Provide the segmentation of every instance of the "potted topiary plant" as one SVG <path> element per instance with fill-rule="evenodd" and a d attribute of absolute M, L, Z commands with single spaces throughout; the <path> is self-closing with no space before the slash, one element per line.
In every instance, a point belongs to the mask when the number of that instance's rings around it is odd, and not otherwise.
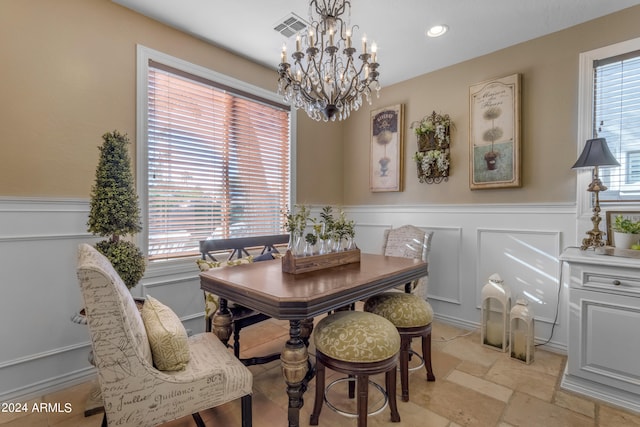
<path fill-rule="evenodd" d="M 146 267 L 144 255 L 140 249 L 131 241 L 122 238 L 131 237 L 141 230 L 140 212 L 137 194 L 134 187 L 134 183 L 130 165 L 130 159 L 127 148 L 129 141 L 126 135 L 114 131 L 103 134 L 103 144 L 100 148 L 100 158 L 96 173 L 96 180 L 91 192 L 90 210 L 88 224 L 88 231 L 96 235 L 110 238 L 99 242 L 95 245 L 96 249 L 107 257 L 126 285 L 130 289 L 136 286 L 143 275 Z"/>
<path fill-rule="evenodd" d="M 628 249 L 637 244 L 640 239 L 640 221 L 634 221 L 621 215 L 617 215 L 614 223 L 612 227 L 614 234 L 614 246 L 621 249 Z"/>

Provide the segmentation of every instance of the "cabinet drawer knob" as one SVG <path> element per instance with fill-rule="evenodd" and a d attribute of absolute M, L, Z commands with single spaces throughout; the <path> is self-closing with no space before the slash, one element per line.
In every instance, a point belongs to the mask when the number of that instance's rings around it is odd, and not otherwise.
<path fill-rule="evenodd" d="M 621 282 L 618 280 L 613 280 L 613 285 L 617 286 L 621 285 Z"/>

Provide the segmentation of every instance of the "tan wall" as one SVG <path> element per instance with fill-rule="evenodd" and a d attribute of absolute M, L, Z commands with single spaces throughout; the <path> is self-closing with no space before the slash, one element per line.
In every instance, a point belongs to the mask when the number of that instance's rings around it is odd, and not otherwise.
<path fill-rule="evenodd" d="M 128 134 L 134 144 L 136 133 L 136 44 L 140 44 L 270 90 L 275 90 L 277 73 L 156 22 L 107 0 L 1 0 L 0 5 L 0 133 L 0 196 L 35 197 L 88 197 L 94 177 L 102 134 L 115 129 Z M 302 116 L 298 123 L 298 134 L 311 136 L 298 138 L 298 152 L 303 178 L 298 186 L 310 201 L 323 200 L 339 201 L 342 197 L 342 169 L 328 177 L 322 186 L 310 185 L 311 177 L 324 170 L 320 165 L 334 163 L 341 150 L 339 133 L 331 130 L 329 139 L 321 136 L 324 128 Z"/>
<path fill-rule="evenodd" d="M 577 158 L 578 62 L 579 53 L 640 36 L 640 5 L 618 13 L 425 75 L 382 89 L 380 98 L 370 107 L 362 109 L 345 122 L 344 137 L 345 186 L 343 204 L 348 205 L 368 204 L 423 203 L 451 204 L 464 203 L 516 203 L 575 202 L 575 173 L 570 168 Z M 522 73 L 522 189 L 469 190 L 468 110 L 469 86 L 489 79 L 507 76 L 516 73 Z M 405 191 L 398 193 L 370 193 L 368 184 L 369 116 L 372 109 L 398 104 L 405 104 Z M 450 114 L 455 124 L 451 150 L 451 176 L 448 182 L 437 184 L 422 184 L 418 182 L 415 165 L 411 157 L 417 149 L 416 137 L 409 128 L 411 122 L 419 120 L 433 111 Z M 384 60 L 380 71 L 384 74 Z"/>
<path fill-rule="evenodd" d="M 343 147 L 342 134 L 343 124 L 339 122 L 316 122 L 310 119 L 302 110 L 298 115 L 298 128 L 297 137 L 298 149 L 296 166 L 297 170 L 297 202 L 303 204 L 329 204 L 338 205 L 342 203 L 343 197 L 344 174 Z"/>
<path fill-rule="evenodd" d="M 302 112 L 297 115 L 297 200 L 301 203 L 385 204 L 404 203 L 486 203 L 573 202 L 575 198 L 575 173 L 569 169 L 576 156 L 577 79 L 578 53 L 640 35 L 640 6 L 548 36 L 385 88 L 371 107 L 366 106 L 342 123 L 312 122 Z M 115 129 L 127 133 L 135 144 L 135 74 L 136 44 L 141 44 L 270 90 L 275 90 L 276 71 L 255 64 L 142 16 L 107 0 L 2 0 L 0 4 L 0 60 L 2 75 L 0 82 L 1 151 L 0 160 L 0 196 L 33 197 L 88 197 L 93 180 L 102 133 Z M 522 119 L 523 187 L 519 189 L 469 191 L 468 183 L 468 87 L 477 82 L 514 73 L 523 74 Z M 397 103 L 405 103 L 405 191 L 398 193 L 369 193 L 369 110 Z M 433 111 L 450 113 L 456 123 L 452 148 L 452 173 L 449 182 L 435 185 L 419 184 L 411 156 L 416 148 L 415 136 L 409 130 L 410 123 Z"/>

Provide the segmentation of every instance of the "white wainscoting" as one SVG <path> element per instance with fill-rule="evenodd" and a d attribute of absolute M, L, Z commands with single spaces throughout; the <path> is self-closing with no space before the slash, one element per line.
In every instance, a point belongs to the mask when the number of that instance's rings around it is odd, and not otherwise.
<path fill-rule="evenodd" d="M 0 287 L 2 294 L 0 301 L 0 334 L 2 341 L 0 348 L 0 401 L 22 401 L 87 380 L 95 376 L 95 370 L 88 362 L 90 342 L 86 326 L 73 323 L 70 318 L 83 306 L 75 272 L 77 248 L 80 243 L 94 243 L 99 240 L 86 231 L 89 208 L 88 200 L 66 199 L 20 199 L 0 198 Z M 170 306 L 178 313 L 187 328 L 200 331 L 204 329 L 202 293 L 199 289 L 198 270 L 194 260 L 188 260 L 177 265 L 149 268 L 141 285 L 131 291 L 135 295 L 150 293 Z"/>
<path fill-rule="evenodd" d="M 352 206 L 343 208 L 348 217 L 357 221 L 356 240 L 363 251 L 379 252 L 382 244 L 382 234 L 385 228 L 411 224 L 434 233 L 429 260 L 428 296 L 438 319 L 467 329 L 478 328 L 480 323 L 480 291 L 491 274 L 498 273 L 513 291 L 513 298 L 526 297 L 535 314 L 537 342 L 554 351 L 565 352 L 567 343 L 566 306 L 566 289 L 561 289 L 559 255 L 564 247 L 575 245 L 576 207 L 572 204 L 519 204 L 515 205 L 462 205 Z M 547 344 L 553 329 L 553 336 Z"/>
<path fill-rule="evenodd" d="M 462 205 L 344 206 L 347 217 L 356 221 L 356 242 L 363 251 L 380 253 L 384 229 L 409 223 L 434 232 L 430 259 L 429 298 L 439 320 L 470 329 L 479 327 L 479 292 L 490 274 L 496 272 L 518 292 L 527 291 L 538 299 L 533 307 L 536 313 L 536 336 L 540 343 L 548 339 L 560 294 L 560 311 L 549 348 L 566 351 L 567 334 L 565 292 L 558 289 L 560 270 L 556 259 L 562 248 L 576 243 L 576 207 L 572 204 L 552 205 Z M 0 348 L 0 401 L 22 400 L 41 395 L 92 378 L 94 370 L 87 361 L 90 344 L 86 327 L 72 323 L 70 318 L 82 305 L 75 274 L 76 252 L 78 243 L 98 241 L 86 231 L 88 200 L 53 199 L 18 199 L 0 198 L 0 261 L 1 271 L 0 328 L 3 344 Z M 135 296 L 150 294 L 169 305 L 194 333 L 204 330 L 202 293 L 199 288 L 198 270 L 193 260 L 150 265 L 140 285 L 131 291 Z M 320 207 L 314 207 L 311 212 L 317 216 Z"/>
<path fill-rule="evenodd" d="M 88 202 L 81 200 L 0 199 L 0 256 L 2 297 L 0 301 L 0 326 L 2 341 L 0 348 L 0 400 L 5 401 L 23 396 L 31 396 L 50 389 L 54 386 L 62 387 L 94 373 L 87 359 L 90 344 L 86 327 L 71 322 L 71 316 L 81 308 L 81 299 L 75 273 L 76 251 L 78 243 L 94 241 L 92 236 L 86 232 Z"/>

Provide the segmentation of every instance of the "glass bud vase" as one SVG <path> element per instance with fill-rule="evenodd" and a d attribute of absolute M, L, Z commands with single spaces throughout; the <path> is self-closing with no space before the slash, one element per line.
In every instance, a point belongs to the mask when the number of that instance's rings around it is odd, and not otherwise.
<path fill-rule="evenodd" d="M 328 239 L 321 239 L 320 242 L 319 254 L 322 255 L 332 252 L 330 250 L 330 240 Z"/>
<path fill-rule="evenodd" d="M 315 251 L 315 245 L 305 241 L 304 249 L 303 254 L 305 256 L 310 256 L 314 255 Z"/>
<path fill-rule="evenodd" d="M 347 236 L 347 241 L 345 250 L 354 250 L 356 247 L 354 238 L 351 236 Z"/>
<path fill-rule="evenodd" d="M 300 255 L 300 249 L 301 235 L 302 234 L 297 231 L 292 231 L 291 233 L 290 231 L 290 236 L 288 245 L 287 250 L 289 250 L 293 256 L 297 256 Z"/>

